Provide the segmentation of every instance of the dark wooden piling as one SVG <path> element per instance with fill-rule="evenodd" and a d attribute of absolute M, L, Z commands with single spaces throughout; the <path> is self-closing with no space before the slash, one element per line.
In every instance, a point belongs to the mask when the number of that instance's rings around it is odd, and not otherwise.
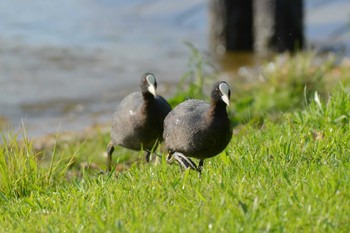
<path fill-rule="evenodd" d="M 271 52 L 282 52 L 287 51 L 294 52 L 304 48 L 303 0 L 210 0 L 209 8 L 210 14 L 210 38 L 211 48 L 217 53 L 223 53 L 226 51 L 253 51 L 261 54 L 265 54 Z"/>
<path fill-rule="evenodd" d="M 210 0 L 209 10 L 210 8 L 210 38 L 211 46 L 216 52 L 220 54 L 226 51 L 253 51 L 253 32 L 252 28 L 253 22 L 253 9 L 252 0 Z"/>

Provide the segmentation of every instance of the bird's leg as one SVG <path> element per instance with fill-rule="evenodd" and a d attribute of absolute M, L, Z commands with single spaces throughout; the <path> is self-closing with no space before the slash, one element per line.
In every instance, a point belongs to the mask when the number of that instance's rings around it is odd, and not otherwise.
<path fill-rule="evenodd" d="M 150 158 L 151 152 L 149 150 L 145 150 L 145 154 L 144 154 L 146 162 L 149 163 L 150 162 Z"/>
<path fill-rule="evenodd" d="M 159 143 L 158 139 L 157 139 L 151 150 L 145 150 L 145 158 L 147 163 L 149 163 L 151 159 L 151 155 L 154 154 L 159 157 L 163 157 L 162 156 L 157 154 L 156 152 L 157 146 L 158 148 Z"/>
<path fill-rule="evenodd" d="M 204 160 L 200 159 L 199 162 L 198 166 L 197 171 L 201 173 L 204 163 Z"/>
<path fill-rule="evenodd" d="M 107 147 L 107 172 L 110 172 L 111 170 L 112 154 L 114 150 L 114 147 L 112 143 L 110 142 Z"/>

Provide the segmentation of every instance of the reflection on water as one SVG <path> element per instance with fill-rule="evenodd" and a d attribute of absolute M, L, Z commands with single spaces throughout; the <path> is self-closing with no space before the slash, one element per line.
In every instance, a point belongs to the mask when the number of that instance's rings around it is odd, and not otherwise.
<path fill-rule="evenodd" d="M 233 52 L 220 56 L 218 56 L 214 59 L 217 61 L 219 70 L 222 70 L 229 73 L 237 73 L 237 70 L 243 66 L 255 66 L 258 64 L 259 60 L 258 56 L 254 56 L 250 53 L 246 53 L 242 52 L 232 53 Z"/>
<path fill-rule="evenodd" d="M 16 129 L 20 124 L 21 119 L 25 119 L 29 135 L 34 136 L 56 131 L 60 124 L 61 130 L 78 130 L 97 122 L 109 121 L 116 105 L 120 99 L 131 91 L 138 90 L 138 82 L 144 72 L 154 72 L 158 78 L 159 94 L 169 97 L 174 89 L 175 84 L 185 72 L 190 52 L 182 41 L 189 41 L 201 50 L 207 50 L 207 2 L 200 0 L 155 0 L 151 1 L 143 0 L 126 1 L 122 0 L 63 0 L 57 1 L 35 0 L 28 1 L 12 0 L 1 0 L 0 8 L 0 126 L 9 123 Z M 307 0 L 306 5 L 306 35 L 313 41 L 325 42 L 348 20 L 350 5 L 349 0 L 337 0 L 328 5 L 321 0 Z M 249 54 L 229 54 L 216 60 L 218 67 L 230 75 L 236 74 L 242 66 L 256 65 L 260 61 Z M 333 43 L 349 42 L 349 35 L 340 30 L 339 36 L 331 38 Z"/>

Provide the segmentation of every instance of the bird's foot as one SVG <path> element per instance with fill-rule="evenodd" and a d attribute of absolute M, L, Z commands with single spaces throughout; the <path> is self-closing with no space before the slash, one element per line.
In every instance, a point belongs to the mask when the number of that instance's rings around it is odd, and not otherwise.
<path fill-rule="evenodd" d="M 195 170 L 199 172 L 201 172 L 201 168 L 197 167 L 197 166 L 192 160 L 181 153 L 177 152 L 175 152 L 175 153 L 167 155 L 166 159 L 169 164 L 174 163 L 172 162 L 177 161 L 181 168 L 186 169 L 190 169 Z"/>

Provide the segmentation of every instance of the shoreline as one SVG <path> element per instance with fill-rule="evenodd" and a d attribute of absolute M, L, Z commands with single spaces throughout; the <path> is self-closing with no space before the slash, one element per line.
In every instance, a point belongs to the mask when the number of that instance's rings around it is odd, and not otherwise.
<path fill-rule="evenodd" d="M 57 144 L 62 143 L 66 143 L 74 141 L 82 141 L 92 137 L 100 135 L 109 133 L 110 127 L 111 127 L 111 123 L 109 122 L 105 122 L 107 123 L 100 123 L 91 125 L 81 130 L 75 131 L 74 130 L 70 131 L 64 131 L 55 133 L 51 133 L 41 136 L 28 139 L 33 142 L 33 149 L 36 151 L 41 151 L 45 149 L 54 147 Z"/>

